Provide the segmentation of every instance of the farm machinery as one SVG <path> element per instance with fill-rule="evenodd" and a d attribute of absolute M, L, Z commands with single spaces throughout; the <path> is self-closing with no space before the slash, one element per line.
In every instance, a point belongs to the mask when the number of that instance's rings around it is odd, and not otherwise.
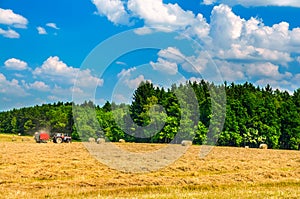
<path fill-rule="evenodd" d="M 72 138 L 66 134 L 60 133 L 55 133 L 53 137 L 53 142 L 56 143 L 64 143 L 62 142 L 66 143 L 70 143 L 72 140 Z"/>
<path fill-rule="evenodd" d="M 48 133 L 44 132 L 37 132 L 34 134 L 34 138 L 37 144 L 38 143 L 47 143 L 50 138 L 50 135 Z"/>
<path fill-rule="evenodd" d="M 72 140 L 72 138 L 66 134 L 62 133 L 55 133 L 52 138 L 52 141 L 55 143 L 70 143 Z M 43 132 L 37 132 L 34 134 L 34 138 L 37 144 L 38 143 L 48 143 L 46 142 L 50 141 L 50 137 L 49 133 L 45 132 L 41 131 Z"/>

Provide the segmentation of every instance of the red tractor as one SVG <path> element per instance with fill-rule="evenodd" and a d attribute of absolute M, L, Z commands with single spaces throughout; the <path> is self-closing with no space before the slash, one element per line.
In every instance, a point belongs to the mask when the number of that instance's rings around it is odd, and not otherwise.
<path fill-rule="evenodd" d="M 47 143 L 49 141 L 50 137 L 50 135 L 46 132 L 37 132 L 34 134 L 34 138 L 37 143 Z"/>
<path fill-rule="evenodd" d="M 56 143 L 61 143 L 65 142 L 66 143 L 70 143 L 72 142 L 72 138 L 66 134 L 60 133 L 55 133 L 53 137 L 53 142 Z"/>

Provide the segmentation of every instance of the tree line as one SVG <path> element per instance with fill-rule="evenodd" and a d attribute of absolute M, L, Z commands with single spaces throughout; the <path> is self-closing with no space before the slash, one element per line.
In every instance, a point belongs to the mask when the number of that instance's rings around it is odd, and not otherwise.
<path fill-rule="evenodd" d="M 216 85 L 203 80 L 199 82 L 188 82 L 178 85 L 173 85 L 168 89 L 156 87 L 151 82 L 143 82 L 134 92 L 131 104 L 117 104 L 113 102 L 106 102 L 103 106 L 95 105 L 92 101 L 87 101 L 81 104 L 65 103 L 61 102 L 17 109 L 0 113 L 0 132 L 27 135 L 32 135 L 35 131 L 46 130 L 52 133 L 59 132 L 71 134 L 72 138 L 84 141 L 91 137 L 103 137 L 113 142 L 124 138 L 127 142 L 177 143 L 185 139 L 193 139 L 194 144 L 216 144 L 222 146 L 244 146 L 257 147 L 262 143 L 266 143 L 272 149 L 299 149 L 300 139 L 300 88 L 291 94 L 286 91 L 273 90 L 269 84 L 265 88 L 256 87 L 252 84 L 247 82 L 243 84 L 230 84 Z"/>

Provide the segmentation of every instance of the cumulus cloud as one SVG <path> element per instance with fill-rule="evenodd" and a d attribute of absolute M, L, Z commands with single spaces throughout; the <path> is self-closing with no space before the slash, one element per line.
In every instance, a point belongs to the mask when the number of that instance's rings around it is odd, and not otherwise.
<path fill-rule="evenodd" d="M 38 34 L 43 35 L 47 34 L 46 30 L 45 29 L 45 28 L 38 26 L 40 27 L 37 27 Z"/>
<path fill-rule="evenodd" d="M 5 30 L 1 28 L 0 29 L 0 35 L 2 35 L 7 38 L 20 38 L 19 32 L 18 34 L 16 31 L 15 31 L 11 29 Z"/>
<path fill-rule="evenodd" d="M 46 78 L 50 80 L 55 83 L 56 82 L 66 84 L 74 84 L 76 81 L 76 85 L 83 87 L 102 86 L 103 84 L 103 79 L 100 79 L 92 75 L 90 70 L 89 69 L 83 70 L 69 66 L 59 59 L 59 57 L 55 56 L 54 57 L 50 56 L 46 61 L 45 60 L 42 66 L 37 68 L 33 71 L 33 75 L 37 77 L 42 76 L 40 77 Z"/>
<path fill-rule="evenodd" d="M 29 83 L 29 88 L 32 89 L 40 91 L 49 91 L 50 88 L 49 85 L 48 85 L 41 81 L 35 81 L 34 83 L 30 84 Z"/>
<path fill-rule="evenodd" d="M 147 81 L 151 82 L 150 80 L 146 80 L 144 76 L 145 75 L 138 75 L 136 74 L 137 70 L 136 66 L 128 69 L 122 69 L 122 71 L 116 75 L 119 79 L 121 88 L 124 85 L 131 89 L 136 89 L 142 81 L 143 82 Z"/>
<path fill-rule="evenodd" d="M 190 24 L 194 19 L 194 14 L 190 11 L 185 11 L 177 4 L 165 4 L 160 0 L 129 0 L 128 3 L 128 9 L 134 13 L 134 15 L 144 20 L 146 24 L 152 26 L 169 27 L 173 26 L 184 27 L 188 24 Z"/>
<path fill-rule="evenodd" d="M 211 5 L 215 3 L 217 1 L 215 0 L 203 0 L 203 4 L 206 5 Z"/>
<path fill-rule="evenodd" d="M 230 60 L 236 59 L 234 60 L 252 61 L 256 62 L 257 61 L 270 61 L 284 65 L 287 65 L 287 63 L 292 61 L 293 60 L 288 52 L 281 52 L 276 50 L 272 50 L 265 48 L 261 48 L 255 47 L 251 45 L 247 46 L 248 45 L 235 44 L 231 44 L 231 48 L 227 50 L 221 49 L 218 51 L 218 57 L 224 59 L 232 59 Z"/>
<path fill-rule="evenodd" d="M 202 14 L 195 15 L 192 11 L 186 11 L 181 8 L 178 4 L 172 4 L 170 3 L 166 4 L 161 0 L 129 0 L 126 2 L 119 0 L 93 0 L 92 2 L 94 3 L 97 9 L 99 14 L 106 16 L 109 20 L 115 24 L 127 25 L 132 24 L 135 19 L 139 19 L 144 21 L 145 27 L 137 29 L 135 32 L 138 34 L 148 34 L 153 31 L 148 27 L 154 27 L 162 29 L 171 30 L 184 30 L 190 34 L 197 35 L 200 37 L 207 37 L 209 30 L 209 26 L 206 21 Z"/>
<path fill-rule="evenodd" d="M 163 49 L 158 52 L 158 56 L 168 60 L 176 61 L 175 62 L 180 64 L 184 62 L 185 57 L 179 49 L 175 47 L 168 47 L 167 49 Z"/>
<path fill-rule="evenodd" d="M 275 65 L 271 63 L 267 62 L 268 63 L 259 63 L 251 64 L 247 65 L 247 70 L 246 68 L 247 74 L 251 77 L 266 77 L 271 78 L 275 80 L 282 79 L 283 75 L 284 74 L 280 74 L 279 70 L 279 66 Z M 288 76 L 290 75 L 288 74 L 287 74 Z"/>
<path fill-rule="evenodd" d="M 160 58 L 158 58 L 157 62 L 150 62 L 150 64 L 154 70 L 157 70 L 170 75 L 174 75 L 177 74 L 178 70 L 178 68 L 177 63 L 173 62 L 170 62 L 164 59 Z"/>
<path fill-rule="evenodd" d="M 290 6 L 299 7 L 300 2 L 291 0 L 286 1 L 274 0 L 275 1 L 241 0 L 204 0 L 203 3 L 209 5 L 217 3 L 220 4 L 213 8 L 210 19 L 210 23 L 208 23 L 201 13 L 194 13 L 190 11 L 182 9 L 178 4 L 165 3 L 161 0 L 132 0 L 124 1 L 116 0 L 115 13 L 123 13 L 127 22 L 134 20 L 139 20 L 144 22 L 143 27 L 136 30 L 136 34 L 151 34 L 154 30 L 150 27 L 157 27 L 166 28 L 166 30 L 175 30 L 185 34 L 201 42 L 220 69 L 225 81 L 252 81 L 263 82 L 263 79 L 274 79 L 275 81 L 283 83 L 291 78 L 296 79 L 289 72 L 281 73 L 281 67 L 288 71 L 290 62 L 297 61 L 300 63 L 300 59 L 294 56 L 300 53 L 300 28 L 295 28 L 291 29 L 289 23 L 283 22 L 269 26 L 264 24 L 263 19 L 253 17 L 249 19 L 245 19 L 235 14 L 228 5 L 259 6 L 265 6 L 269 5 L 278 6 Z M 203 52 L 195 51 L 194 55 L 186 56 L 175 47 L 171 47 L 159 51 L 157 60 L 150 63 L 153 69 L 160 70 L 174 74 L 180 68 L 188 72 L 209 74 L 213 79 L 213 74 L 210 69 L 209 57 Z M 122 24 L 112 18 L 110 12 L 98 11 L 103 15 L 107 16 L 114 24 Z M 129 75 L 130 71 L 123 70 L 122 75 Z M 109 10 L 107 5 L 100 7 L 104 10 Z"/>
<path fill-rule="evenodd" d="M 7 60 L 4 63 L 4 64 L 7 69 L 14 70 L 26 70 L 28 66 L 27 63 L 21 60 L 15 58 L 11 58 Z"/>
<path fill-rule="evenodd" d="M 23 88 L 30 90 L 30 89 L 38 91 L 44 91 L 42 92 L 48 91 L 50 90 L 50 86 L 48 85 L 44 82 L 40 81 L 36 81 L 33 83 L 26 83 L 26 81 L 24 80 L 21 81 L 22 83 Z"/>
<path fill-rule="evenodd" d="M 150 63 L 153 68 L 153 69 L 162 71 L 169 74 L 174 75 L 178 72 L 178 66 L 179 64 L 182 68 L 182 69 L 188 72 L 195 73 L 203 72 L 204 68 L 205 69 L 208 62 L 208 58 L 206 54 L 202 52 L 192 56 L 187 56 L 183 54 L 180 50 L 175 47 L 168 47 L 167 49 L 163 49 L 158 52 L 159 57 L 156 63 L 150 62 Z"/>
<path fill-rule="evenodd" d="M 58 30 L 59 29 L 56 24 L 57 23 L 48 23 L 45 25 L 51 28 L 56 29 Z"/>
<path fill-rule="evenodd" d="M 130 23 L 130 16 L 127 12 L 124 5 L 124 2 L 120 0 L 92 0 L 92 2 L 96 7 L 98 11 L 98 14 L 103 15 L 107 17 L 109 21 L 113 22 L 114 24 L 129 25 Z"/>
<path fill-rule="evenodd" d="M 170 30 L 183 30 L 188 33 L 192 35 L 196 35 L 202 38 L 207 36 L 209 31 L 209 26 L 206 21 L 202 14 L 195 15 L 192 11 L 186 11 L 181 8 L 177 3 L 173 4 L 169 3 L 165 5 L 162 0 L 129 0 L 127 5 L 128 9 L 132 14 L 132 16 L 140 19 L 144 21 L 145 27 L 141 29 L 137 30 L 137 34 L 148 34 L 152 31 L 146 27 L 153 27 L 165 29 Z"/>
<path fill-rule="evenodd" d="M 139 87 L 137 86 L 139 86 L 141 82 L 145 82 L 146 81 L 143 75 L 139 75 L 139 76 L 133 79 L 125 79 L 124 83 L 131 89 L 135 89 Z"/>
<path fill-rule="evenodd" d="M 20 15 L 15 13 L 10 9 L 4 9 L 0 8 L 0 24 L 2 24 L 12 26 L 18 28 L 26 28 L 27 24 L 28 24 L 28 20 L 24 17 Z"/>
<path fill-rule="evenodd" d="M 143 35 L 150 34 L 154 31 L 150 28 L 148 27 L 141 27 L 143 28 L 138 28 L 133 31 L 138 35 Z"/>
<path fill-rule="evenodd" d="M 7 27 L 7 29 L 0 28 L 0 35 L 4 36 L 4 37 L 13 39 L 18 38 L 20 38 L 20 34 L 14 30 L 10 28 L 27 28 L 28 20 L 24 17 L 20 15 L 15 13 L 10 9 L 4 9 L 0 8 L 0 24 L 6 25 Z"/>
<path fill-rule="evenodd" d="M 298 28 L 291 29 L 290 31 L 288 22 L 282 22 L 278 24 L 274 24 L 273 26 L 266 26 L 261 19 L 251 18 L 247 20 L 241 18 L 232 12 L 231 8 L 226 5 L 222 4 L 214 7 L 212 13 L 211 17 L 210 32 L 209 36 L 211 37 L 213 42 L 206 45 L 207 48 L 210 49 L 214 57 L 228 60 L 233 59 L 245 61 L 264 61 L 287 66 L 289 62 L 294 61 L 290 54 L 293 52 L 299 52 L 300 42 L 297 36 L 300 36 L 300 32 Z"/>
<path fill-rule="evenodd" d="M 227 4 L 232 6 L 236 5 L 240 5 L 248 7 L 251 6 L 255 7 L 262 6 L 281 6 L 300 7 L 300 2 L 296 0 L 267 0 L 263 1 L 259 0 L 203 0 L 203 4 L 207 5 L 211 5 L 215 3 L 220 3 Z"/>
<path fill-rule="evenodd" d="M 28 93 L 23 89 L 19 83 L 19 81 L 15 79 L 9 80 L 7 80 L 4 74 L 0 73 L 0 94 L 2 94 L 9 97 L 21 97 L 28 96 Z"/>
<path fill-rule="evenodd" d="M 232 12 L 231 8 L 227 6 L 222 4 L 223 5 L 216 6 L 213 8 L 211 16 L 210 31 L 210 35 L 213 39 L 215 45 L 217 45 L 222 48 L 229 48 L 231 43 L 233 42 L 233 40 L 238 38 L 241 36 L 244 20 L 239 17 Z"/>

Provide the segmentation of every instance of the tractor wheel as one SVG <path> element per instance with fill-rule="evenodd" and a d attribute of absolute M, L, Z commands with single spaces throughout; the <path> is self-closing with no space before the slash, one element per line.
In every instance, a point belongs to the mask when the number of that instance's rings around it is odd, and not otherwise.
<path fill-rule="evenodd" d="M 61 142 L 62 144 L 62 138 L 56 138 L 56 143 L 60 144 Z"/>

